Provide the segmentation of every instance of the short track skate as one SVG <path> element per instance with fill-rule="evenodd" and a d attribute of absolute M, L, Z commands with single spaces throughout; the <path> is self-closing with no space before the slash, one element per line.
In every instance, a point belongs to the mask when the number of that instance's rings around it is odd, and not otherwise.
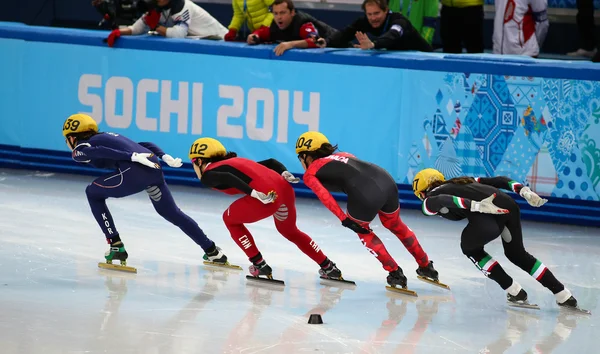
<path fill-rule="evenodd" d="M 433 261 L 430 260 L 427 266 L 423 267 L 420 267 L 416 270 L 418 279 L 429 284 L 449 290 L 451 290 L 449 286 L 440 282 L 439 283 L 438 273 L 435 269 L 433 265 Z"/>
<path fill-rule="evenodd" d="M 246 275 L 246 279 L 250 280 L 254 280 L 273 284 L 285 286 L 285 283 L 283 280 L 275 279 L 271 275 L 267 275 L 263 277 L 259 276 Z"/>
<path fill-rule="evenodd" d="M 321 278 L 321 279 L 334 282 L 342 283 L 352 285 L 356 285 L 356 283 L 354 281 L 348 280 L 343 279 L 342 277 L 338 278 L 330 278 L 324 275 L 323 275 L 319 277 Z"/>
<path fill-rule="evenodd" d="M 535 309 L 539 310 L 540 309 L 538 305 L 537 304 L 533 304 L 528 301 L 528 296 L 525 290 L 524 289 L 520 289 L 519 293 L 516 295 L 512 295 L 508 293 L 506 294 L 507 298 L 507 302 L 509 306 L 514 307 L 520 308 Z"/>
<path fill-rule="evenodd" d="M 570 308 L 564 307 L 564 310 L 567 311 L 575 313 L 583 314 L 587 315 L 591 315 L 592 314 L 591 311 L 584 309 L 583 309 L 579 307 L 574 308 Z"/>
<path fill-rule="evenodd" d="M 285 285 L 284 281 L 273 278 L 272 273 L 271 267 L 267 265 L 264 260 L 256 265 L 250 265 L 249 270 L 251 274 L 246 276 L 246 279 L 251 280 L 255 280 L 267 283 L 284 286 Z"/>
<path fill-rule="evenodd" d="M 126 261 L 121 261 L 119 265 L 112 264 L 112 259 L 111 261 L 107 261 L 103 264 L 102 262 L 98 263 L 98 267 L 103 269 L 121 271 L 131 273 L 137 273 L 137 269 L 135 267 L 131 267 L 126 265 Z"/>
<path fill-rule="evenodd" d="M 217 267 L 230 269 L 239 270 L 243 270 L 243 268 L 237 265 L 230 264 L 229 262 L 222 263 L 218 262 L 203 261 L 203 263 L 204 265 Z"/>
<path fill-rule="evenodd" d="M 124 244 L 120 240 L 110 245 L 109 249 L 105 254 L 105 263 L 98 263 L 98 267 L 104 269 L 121 271 L 131 273 L 137 273 L 137 268 L 127 266 L 126 261 L 128 257 Z M 118 261 L 121 263 L 118 265 L 113 264 L 113 261 Z"/>
<path fill-rule="evenodd" d="M 416 292 L 407 288 L 407 279 L 402 270 L 399 266 L 396 270 L 390 272 L 387 278 L 388 287 L 386 285 L 386 289 L 392 292 L 413 296 L 417 297 L 418 296 Z"/>
<path fill-rule="evenodd" d="M 392 292 L 397 293 L 418 297 L 418 294 L 414 291 L 407 288 L 405 288 L 394 286 L 386 286 L 386 288 L 387 290 Z"/>
<path fill-rule="evenodd" d="M 524 302 L 513 302 L 507 301 L 507 302 L 510 307 L 521 308 L 531 309 L 540 310 L 540 308 L 537 304 L 533 304 L 526 301 Z"/>
<path fill-rule="evenodd" d="M 591 311 L 580 308 L 576 299 L 575 299 L 572 295 L 568 300 L 561 304 L 559 303 L 558 302 L 559 308 L 564 309 L 571 312 L 576 313 L 591 315 Z"/>
<path fill-rule="evenodd" d="M 430 279 L 430 278 L 418 275 L 417 278 L 418 279 L 429 284 L 442 288 L 449 290 L 450 290 L 450 287 L 447 285 L 443 283 L 439 282 L 439 280 Z"/>

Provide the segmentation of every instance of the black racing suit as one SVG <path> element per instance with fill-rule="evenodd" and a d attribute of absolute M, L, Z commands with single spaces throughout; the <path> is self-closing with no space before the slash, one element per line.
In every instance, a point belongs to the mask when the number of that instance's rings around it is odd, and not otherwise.
<path fill-rule="evenodd" d="M 400 218 L 399 211 L 398 189 L 394 180 L 387 171 L 377 165 L 360 160 L 348 153 L 335 153 L 329 156 L 317 159 L 310 164 L 304 176 L 304 183 L 314 192 L 324 205 L 344 223 L 345 219 L 350 218 L 369 231 L 369 223 L 378 215 L 384 227 L 396 235 L 422 268 L 429 264 L 428 256 L 423 250 L 412 230 L 405 225 Z M 365 234 L 358 233 L 361 241 L 378 259 L 387 271 L 394 271 L 399 267 L 389 254 L 380 239 L 372 232 Z M 347 207 L 348 215 L 343 211 L 333 197 L 330 192 L 344 192 L 348 197 Z"/>
<path fill-rule="evenodd" d="M 508 195 L 497 188 L 512 190 L 518 194 L 523 185 L 506 177 L 496 177 L 492 178 L 479 178 L 468 184 L 461 184 L 449 183 L 443 184 L 426 193 L 426 197 L 423 201 L 422 210 L 425 215 L 439 215 L 452 221 L 468 219 L 468 223 L 462 233 L 461 240 L 461 248 L 463 253 L 475 263 L 485 275 L 494 280 L 505 290 L 513 284 L 513 280 L 491 256 L 485 252 L 484 245 L 501 236 L 506 257 L 513 263 L 536 278 L 540 283 L 556 294 L 565 288 L 542 263 L 524 249 L 519 205 Z M 509 210 L 509 214 L 484 214 L 471 211 L 471 202 L 484 199 L 496 193 L 493 203 L 501 208 Z"/>

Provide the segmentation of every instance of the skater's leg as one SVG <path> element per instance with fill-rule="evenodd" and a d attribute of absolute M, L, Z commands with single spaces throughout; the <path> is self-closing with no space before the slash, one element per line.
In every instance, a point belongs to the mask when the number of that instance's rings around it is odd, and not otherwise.
<path fill-rule="evenodd" d="M 279 196 L 283 199 L 277 210 L 273 215 L 275 225 L 280 234 L 293 243 L 305 254 L 322 267 L 326 266 L 329 261 L 318 245 L 310 236 L 299 230 L 296 224 L 297 218 L 293 189 L 292 191 L 290 186 L 291 193 Z"/>
<path fill-rule="evenodd" d="M 383 202 L 379 203 L 376 199 L 377 195 L 374 196 L 373 200 L 368 201 L 364 200 L 354 200 L 349 198 L 347 205 L 348 212 L 347 213 L 348 217 L 358 223 L 364 228 L 370 231 L 370 223 L 376 216 L 379 210 L 384 203 Z M 389 272 L 398 270 L 398 265 L 389 253 L 381 240 L 372 230 L 369 234 L 357 234 L 362 243 L 372 255 L 376 257 L 381 263 L 384 269 Z"/>
<path fill-rule="evenodd" d="M 147 187 L 146 190 L 153 205 L 157 213 L 171 223 L 178 227 L 206 252 L 213 251 L 214 242 L 207 237 L 203 231 L 194 220 L 180 210 L 176 204 L 168 187 L 165 183 L 160 184 Z"/>
<path fill-rule="evenodd" d="M 251 261 L 260 253 L 251 234 L 244 224 L 256 222 L 274 214 L 277 209 L 277 204 L 263 204 L 250 196 L 246 196 L 233 202 L 227 210 L 223 214 L 223 220 L 233 239 L 236 243 L 244 252 Z"/>
<path fill-rule="evenodd" d="M 488 254 L 482 247 L 478 249 L 474 249 L 462 250 L 463 252 L 485 276 L 493 280 L 499 284 L 503 290 L 507 290 L 513 283 L 513 279 L 507 274 L 497 261 Z M 518 293 L 519 288 L 514 295 Z"/>
<path fill-rule="evenodd" d="M 116 228 L 111 214 L 106 204 L 106 198 L 120 198 L 135 194 L 143 190 L 144 186 L 136 182 L 139 178 L 139 173 L 135 168 L 130 168 L 125 170 L 119 170 L 109 174 L 96 178 L 86 189 L 86 195 L 93 215 L 104 234 L 109 244 L 120 241 L 119 233 Z"/>
<path fill-rule="evenodd" d="M 411 254 L 420 267 L 427 267 L 429 264 L 429 258 L 422 248 L 414 233 L 401 219 L 399 214 L 400 210 L 399 206 L 391 212 L 378 211 L 379 217 L 384 227 L 392 232 L 402 242 L 405 247 Z"/>
<path fill-rule="evenodd" d="M 572 295 L 544 264 L 526 251 L 524 247 L 521 223 L 520 218 L 520 211 L 517 209 L 512 211 L 508 215 L 508 220 L 505 227 L 502 231 L 502 241 L 506 257 L 514 264 L 532 276 L 545 287 L 549 289 L 555 295 L 557 302 L 562 303 L 569 299 Z"/>
<path fill-rule="evenodd" d="M 135 194 L 142 191 L 144 187 L 143 181 L 149 174 L 139 168 L 131 167 L 126 169 L 117 171 L 97 178 L 86 188 L 86 195 L 93 215 L 103 232 L 110 247 L 105 254 L 106 261 L 110 263 L 114 260 L 120 260 L 122 264 L 127 260 L 128 254 L 116 228 L 111 214 L 106 204 L 106 198 L 120 198 Z M 149 175 L 153 177 L 154 173 Z"/>
<path fill-rule="evenodd" d="M 362 243 L 372 255 L 376 257 L 381 263 L 383 267 L 386 271 L 391 272 L 399 269 L 398 265 L 393 258 L 389 253 L 383 243 L 380 239 L 372 230 L 369 234 L 357 234 Z M 355 218 L 350 213 L 350 207 L 349 210 L 348 217 L 360 224 L 364 228 L 370 230 L 369 222 Z"/>
<path fill-rule="evenodd" d="M 494 216 L 481 214 L 483 215 L 474 215 L 469 219 L 469 223 L 462 232 L 461 239 L 461 249 L 464 255 L 470 259 L 485 276 L 493 280 L 499 284 L 501 288 L 507 291 L 512 295 L 517 295 L 521 289 L 519 285 L 507 274 L 497 261 L 490 256 L 484 249 L 484 245 L 500 235 L 500 228 Z"/>

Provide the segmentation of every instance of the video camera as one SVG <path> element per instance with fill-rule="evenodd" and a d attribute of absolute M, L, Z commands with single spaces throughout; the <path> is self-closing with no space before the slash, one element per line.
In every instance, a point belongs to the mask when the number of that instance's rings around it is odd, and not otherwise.
<path fill-rule="evenodd" d="M 92 4 L 103 17 L 98 25 L 110 27 L 112 30 L 122 26 L 132 25 L 135 21 L 145 13 L 157 6 L 156 0 L 94 0 Z"/>

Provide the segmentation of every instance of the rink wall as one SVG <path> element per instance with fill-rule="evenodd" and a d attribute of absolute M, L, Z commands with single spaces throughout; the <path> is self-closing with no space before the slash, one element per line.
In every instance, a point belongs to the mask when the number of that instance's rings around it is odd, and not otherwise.
<path fill-rule="evenodd" d="M 178 40 L 144 36 L 119 38 L 116 48 L 108 48 L 102 41 L 106 32 L 28 26 L 12 23 L 0 23 L 0 78 L 0 166 L 97 175 L 103 172 L 73 163 L 59 129 L 67 116 L 77 112 L 89 113 L 99 122 L 100 130 L 120 133 L 138 141 L 153 141 L 169 153 L 186 159 L 190 144 L 199 136 L 218 137 L 227 148 L 251 159 L 278 158 L 294 173 L 302 172 L 294 151 L 295 139 L 306 130 L 320 130 L 343 149 L 385 167 L 399 183 L 401 201 L 406 208 L 420 206 L 410 189 L 413 175 L 422 168 L 435 167 L 449 177 L 507 175 L 552 199 L 545 208 L 533 210 L 522 204 L 524 216 L 529 219 L 600 226 L 600 66 L 591 63 L 542 60 L 519 57 L 483 55 L 447 55 L 435 53 L 397 53 L 334 49 L 290 51 L 276 58 L 270 46 L 249 47 L 244 44 L 197 40 Z M 164 168 L 170 182 L 198 185 L 189 164 L 179 170 Z M 312 196 L 302 184 L 298 186 L 298 194 Z"/>

